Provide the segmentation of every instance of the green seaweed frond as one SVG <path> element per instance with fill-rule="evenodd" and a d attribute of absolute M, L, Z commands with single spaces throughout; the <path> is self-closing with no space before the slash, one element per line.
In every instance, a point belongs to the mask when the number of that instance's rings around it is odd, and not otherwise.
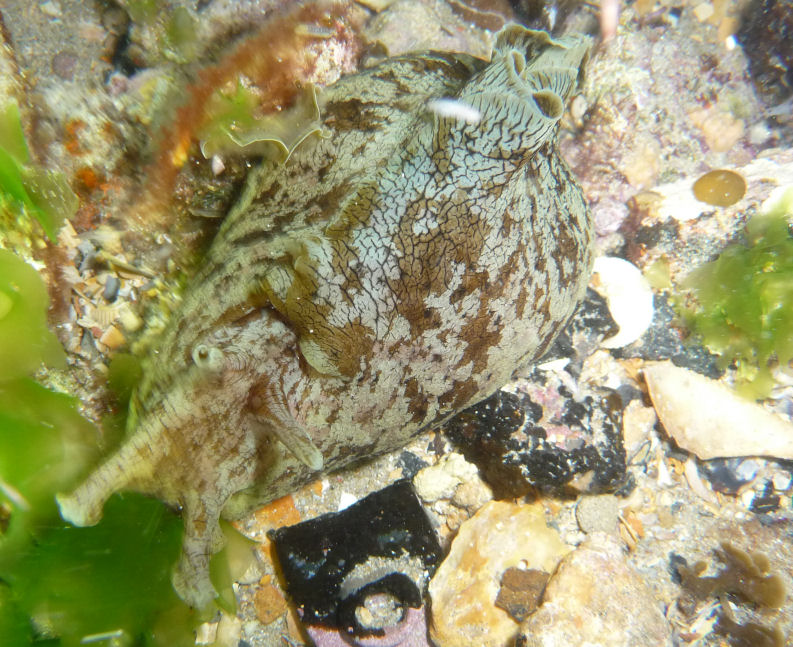
<path fill-rule="evenodd" d="M 76 212 L 79 202 L 62 174 L 49 171 L 32 164 L 22 126 L 19 108 L 16 102 L 12 100 L 0 106 L 0 221 L 12 221 L 31 217 L 39 223 L 50 240 L 54 241 L 64 219 L 70 217 Z"/>
<path fill-rule="evenodd" d="M 776 367 L 786 371 L 793 357 L 793 242 L 789 220 L 793 212 L 793 186 L 765 206 L 763 212 L 753 217 L 746 225 L 746 244 L 734 244 L 727 247 L 717 259 L 694 270 L 681 285 L 694 297 L 694 305 L 683 309 L 683 319 L 710 350 L 718 354 L 723 366 L 735 365 L 736 371 L 736 386 L 746 397 L 759 398 L 767 396 L 774 385 L 773 372 Z"/>
<path fill-rule="evenodd" d="M 48 300 L 45 285 L 36 270 L 12 252 L 0 249 L 0 643 L 1 647 L 102 645 L 148 647 L 186 647 L 194 644 L 193 628 L 203 619 L 177 599 L 170 582 L 170 566 L 178 557 L 182 526 L 180 519 L 160 502 L 137 495 L 116 496 L 108 502 L 102 523 L 90 528 L 75 528 L 60 519 L 54 497 L 57 491 L 70 491 L 99 461 L 100 433 L 80 413 L 77 398 L 45 388 L 31 377 L 44 367 L 65 366 L 65 355 L 46 323 Z M 123 396 L 136 369 L 134 362 L 119 361 L 113 383 Z M 234 598 L 222 560 L 219 587 L 224 607 L 233 609 Z"/>
<path fill-rule="evenodd" d="M 322 134 L 320 115 L 316 88 L 310 85 L 305 87 L 292 106 L 281 111 L 262 114 L 262 98 L 258 89 L 239 80 L 233 90 L 219 89 L 213 93 L 206 110 L 206 123 L 198 132 L 202 153 L 207 159 L 216 154 L 238 154 L 242 153 L 261 155 L 284 163 L 299 144 L 312 134 Z"/>

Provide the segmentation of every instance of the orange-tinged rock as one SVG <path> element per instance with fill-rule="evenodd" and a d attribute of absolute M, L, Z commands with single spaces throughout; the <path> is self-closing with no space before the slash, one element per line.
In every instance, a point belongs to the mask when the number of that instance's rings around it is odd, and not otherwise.
<path fill-rule="evenodd" d="M 292 495 L 287 495 L 276 500 L 256 511 L 255 516 L 258 525 L 264 529 L 278 528 L 284 526 L 293 525 L 301 521 L 301 516 L 295 505 Z"/>
<path fill-rule="evenodd" d="M 282 593 L 277 586 L 272 583 L 271 576 L 267 575 L 259 582 L 259 586 L 254 595 L 253 601 L 257 616 L 262 623 L 266 625 L 271 623 L 278 619 L 287 609 L 286 601 Z"/>

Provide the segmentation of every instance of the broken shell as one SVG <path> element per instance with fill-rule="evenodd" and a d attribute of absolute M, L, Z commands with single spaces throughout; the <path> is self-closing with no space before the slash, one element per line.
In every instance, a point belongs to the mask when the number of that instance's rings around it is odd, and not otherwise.
<path fill-rule="evenodd" d="M 663 362 L 646 367 L 643 372 L 654 407 L 667 432 L 680 447 L 695 454 L 701 459 L 744 456 L 766 456 L 784 459 L 793 459 L 793 424 L 768 411 L 758 404 L 744 399 L 727 386 L 689 370 L 677 367 L 670 362 Z"/>
<path fill-rule="evenodd" d="M 621 258 L 601 256 L 595 259 L 593 274 L 598 275 L 599 280 L 595 287 L 607 300 L 610 313 L 619 327 L 619 332 L 601 343 L 603 348 L 619 348 L 630 344 L 639 339 L 650 326 L 654 312 L 653 294 L 650 285 L 635 265 Z"/>

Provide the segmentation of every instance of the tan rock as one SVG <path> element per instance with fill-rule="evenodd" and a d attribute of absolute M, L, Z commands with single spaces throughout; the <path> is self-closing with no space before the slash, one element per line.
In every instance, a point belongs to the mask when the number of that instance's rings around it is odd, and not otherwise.
<path fill-rule="evenodd" d="M 463 483 L 458 486 L 455 491 L 452 499 L 452 503 L 471 512 L 476 511 L 493 498 L 492 489 L 478 477 Z"/>
<path fill-rule="evenodd" d="M 644 444 L 649 442 L 651 434 L 657 420 L 657 416 L 653 407 L 645 407 L 640 400 L 633 400 L 628 403 L 623 412 L 623 427 L 624 445 L 629 457 L 632 458 L 641 448 Z"/>
<path fill-rule="evenodd" d="M 543 602 L 539 609 L 522 623 L 516 647 L 555 647 L 571 645 L 586 645 L 590 647 L 634 647 L 638 645 L 650 645 L 657 647 L 671 645 L 671 629 L 662 612 L 661 605 L 641 578 L 627 563 L 618 539 L 604 533 L 594 533 L 571 554 L 563 559 L 546 587 Z"/>
<path fill-rule="evenodd" d="M 729 112 L 715 108 L 703 109 L 692 111 L 689 116 L 694 125 L 700 129 L 706 144 L 711 151 L 718 152 L 728 152 L 744 135 L 744 125 L 743 121 L 732 116 Z"/>
<path fill-rule="evenodd" d="M 432 605 L 431 637 L 438 647 L 506 647 L 511 644 L 520 626 L 507 612 L 495 606 L 503 574 L 508 568 L 517 567 L 552 572 L 561 558 L 571 549 L 561 541 L 557 532 L 546 525 L 544 509 L 538 504 L 516 504 L 494 501 L 487 504 L 461 526 L 451 546 L 450 552 L 439 568 L 429 586 Z"/>
<path fill-rule="evenodd" d="M 652 186 L 656 181 L 660 171 L 660 165 L 661 147 L 657 140 L 648 135 L 638 137 L 637 141 L 633 142 L 623 158 L 620 166 L 620 170 L 630 185 L 636 188 L 646 188 Z"/>
<path fill-rule="evenodd" d="M 478 471 L 475 465 L 468 463 L 461 454 L 451 453 L 443 457 L 436 465 L 424 468 L 415 475 L 413 482 L 416 492 L 423 501 L 432 502 L 442 499 L 450 499 L 455 493 L 456 488 L 463 483 L 475 480 L 478 476 Z"/>

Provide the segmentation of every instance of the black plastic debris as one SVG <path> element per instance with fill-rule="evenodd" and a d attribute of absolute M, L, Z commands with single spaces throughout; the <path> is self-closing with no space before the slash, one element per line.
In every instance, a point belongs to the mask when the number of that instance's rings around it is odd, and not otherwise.
<path fill-rule="evenodd" d="M 767 480 L 762 491 L 753 498 L 750 508 L 751 511 L 757 514 L 767 514 L 775 511 L 780 507 L 781 499 L 779 495 L 774 493 L 774 488 L 771 480 Z"/>
<path fill-rule="evenodd" d="M 556 402 L 555 407 L 541 406 L 526 394 L 516 394 L 501 390 L 489 398 L 455 416 L 446 426 L 448 436 L 469 461 L 478 465 L 483 478 L 492 487 L 496 498 L 503 499 L 523 496 L 533 488 L 551 490 L 562 488 L 575 479 L 577 490 L 592 493 L 611 492 L 619 489 L 626 481 L 626 460 L 621 431 L 621 403 L 614 392 L 602 397 L 587 395 L 579 400 L 573 399 L 565 389 L 553 389 Z M 546 429 L 552 429 L 551 437 Z"/>
<path fill-rule="evenodd" d="M 309 633 L 317 644 L 357 644 L 360 639 L 391 635 L 391 645 L 420 645 L 426 636 L 423 603 L 427 585 L 442 557 L 442 552 L 436 535 L 409 481 L 401 480 L 366 497 L 344 510 L 270 532 L 283 576 L 286 590 L 296 606 Z M 393 635 L 415 634 L 415 640 L 398 638 L 394 643 Z M 340 635 L 350 642 L 337 642 Z"/>

